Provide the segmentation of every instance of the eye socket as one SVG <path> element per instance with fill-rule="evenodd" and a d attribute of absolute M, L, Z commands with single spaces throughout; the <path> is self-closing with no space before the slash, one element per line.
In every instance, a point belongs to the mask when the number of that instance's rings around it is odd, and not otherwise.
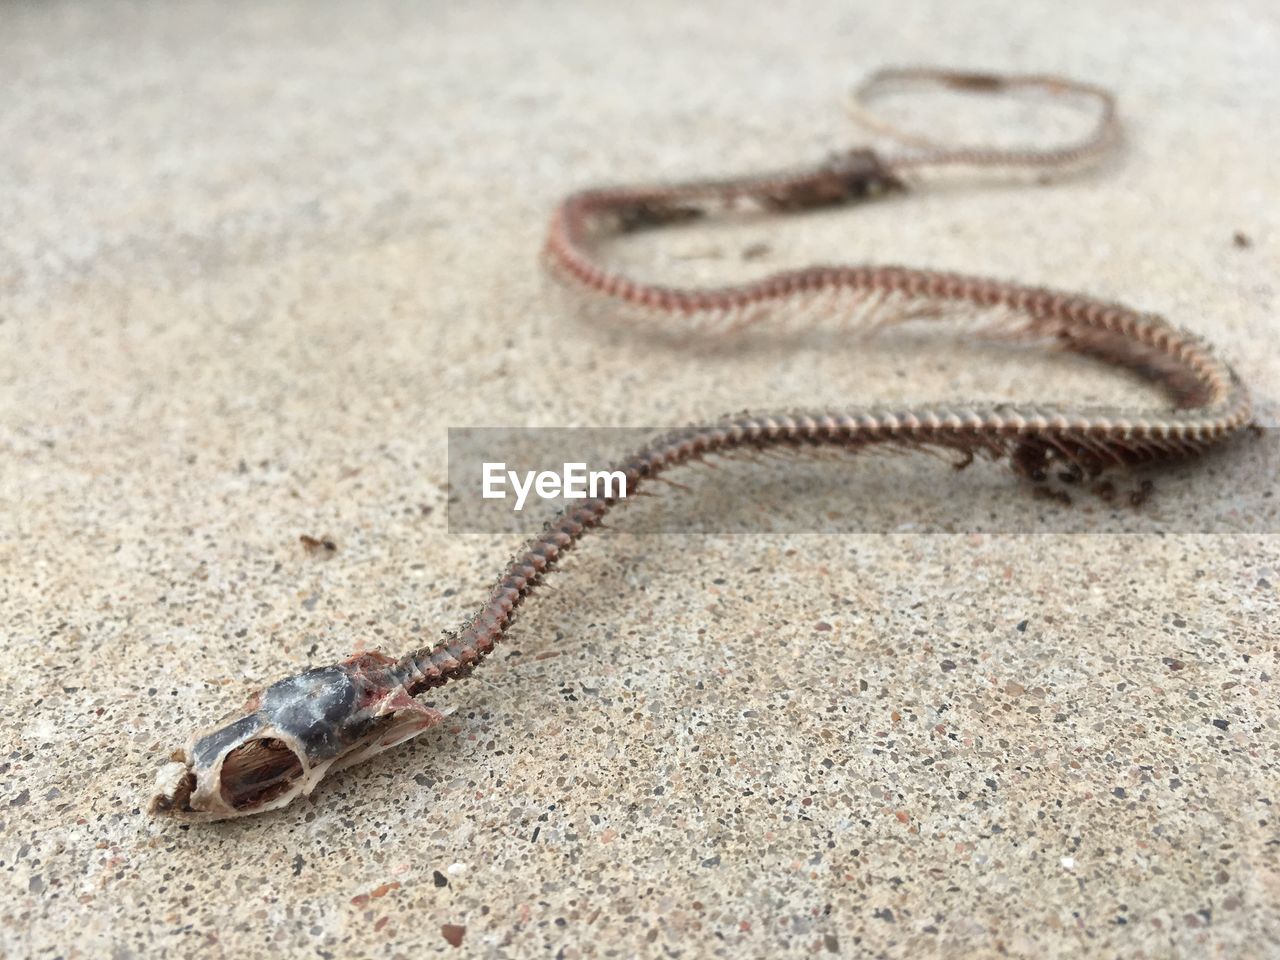
<path fill-rule="evenodd" d="M 220 779 L 221 794 L 225 802 L 233 809 L 244 810 L 260 806 L 290 791 L 303 771 L 301 759 L 282 741 L 275 738 L 261 738 L 246 742 L 230 751 L 223 761 Z"/>

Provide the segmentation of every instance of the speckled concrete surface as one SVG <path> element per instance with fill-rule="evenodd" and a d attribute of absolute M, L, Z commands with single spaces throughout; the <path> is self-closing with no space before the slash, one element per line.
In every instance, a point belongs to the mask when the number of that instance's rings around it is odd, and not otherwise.
<path fill-rule="evenodd" d="M 1105 173 L 1051 188 L 958 189 L 852 212 L 720 233 L 677 232 L 618 252 L 642 269 L 686 279 L 848 257 L 928 264 L 1077 287 L 1163 311 L 1215 340 L 1275 409 L 1280 23 L 1269 0 L 1212 4 L 964 3 L 634 4 L 626 9 L 557 4 L 323 6 L 8 4 L 0 13 L 0 566 L 5 716 L 0 722 L 0 947 L 7 956 L 786 956 L 1274 956 L 1280 951 L 1276 661 L 1280 545 L 1274 536 L 932 535 L 600 537 L 582 550 L 477 679 L 441 695 L 452 724 L 324 786 L 310 802 L 257 820 L 189 829 L 141 814 L 156 762 L 180 739 L 265 681 L 367 644 L 399 650 L 464 618 L 515 544 L 446 531 L 446 425 L 666 424 L 746 407 L 938 396 L 1092 396 L 1118 387 L 1078 370 L 967 365 L 964 353 L 869 346 L 691 358 L 633 337 L 589 331 L 554 305 L 534 257 L 549 206 L 572 185 L 790 162 L 856 140 L 837 103 L 841 86 L 884 61 L 1062 70 L 1116 86 L 1130 124 L 1127 152 Z M 1172 482 L 1172 502 L 1189 505 L 1227 486 L 1266 490 L 1276 479 L 1241 452 Z M 859 495 L 855 468 L 847 487 L 810 494 L 814 514 Z M 297 546 L 299 534 L 332 534 L 340 549 L 325 561 Z M 772 254 L 743 265 L 738 244 L 764 242 Z M 947 470 L 919 460 L 945 493 Z"/>

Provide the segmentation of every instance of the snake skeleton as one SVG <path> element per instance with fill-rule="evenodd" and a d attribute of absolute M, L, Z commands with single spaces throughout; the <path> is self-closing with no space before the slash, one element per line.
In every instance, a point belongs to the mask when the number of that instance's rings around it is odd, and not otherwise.
<path fill-rule="evenodd" d="M 600 238 L 720 213 L 803 210 L 869 200 L 892 191 L 905 191 L 949 170 L 987 170 L 1045 178 L 1085 168 L 1106 155 L 1119 133 L 1112 95 L 1102 88 L 1049 75 L 997 75 L 922 69 L 890 69 L 873 74 L 854 94 L 855 109 L 865 124 L 905 144 L 899 155 L 852 149 L 816 165 L 767 174 L 655 186 L 591 189 L 566 197 L 553 214 L 543 254 L 554 276 L 577 293 L 619 312 L 700 329 L 736 329 L 769 315 L 784 320 L 821 314 L 868 326 L 910 316 L 957 321 L 979 334 L 1046 342 L 1144 375 L 1172 396 L 1168 411 L 997 403 L 739 415 L 669 432 L 619 464 L 629 495 L 673 467 L 711 456 L 774 448 L 799 451 L 825 447 L 853 451 L 874 446 L 934 450 L 1006 461 L 1030 481 L 1043 481 L 1051 467 L 1091 476 L 1109 468 L 1189 457 L 1226 440 L 1251 422 L 1249 395 L 1233 371 L 1200 340 L 1154 315 L 1082 295 L 978 277 L 893 266 L 814 266 L 728 287 L 686 288 L 645 283 L 608 268 L 593 251 Z M 527 597 L 619 500 L 601 497 L 579 501 L 553 517 L 508 565 L 476 615 L 440 642 L 396 657 L 372 651 L 280 680 L 255 694 L 233 715 L 192 737 L 159 772 L 150 811 L 189 820 L 214 820 L 274 810 L 311 791 L 325 775 L 379 753 L 443 720 L 417 696 L 468 675 L 492 652 Z M 1097 107 L 1096 122 L 1084 139 L 1043 150 L 952 147 L 895 129 L 869 109 L 877 95 L 922 86 L 981 93 L 1014 92 L 1088 100 Z"/>

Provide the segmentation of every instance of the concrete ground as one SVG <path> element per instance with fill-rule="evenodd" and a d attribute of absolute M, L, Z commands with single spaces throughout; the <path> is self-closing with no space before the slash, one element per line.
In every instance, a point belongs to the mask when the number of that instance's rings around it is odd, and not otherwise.
<path fill-rule="evenodd" d="M 615 253 L 645 275 L 691 282 L 814 262 L 874 260 L 980 272 L 1087 291 L 1162 312 L 1216 342 L 1256 392 L 1264 425 L 1273 424 L 1280 223 L 1280 16 L 1271 0 L 1214 3 L 662 3 L 21 4 L 0 9 L 0 682 L 0 950 L 11 957 L 274 956 L 1274 956 L 1280 951 L 1277 700 L 1280 544 L 1262 513 L 1276 485 L 1263 436 L 1159 483 L 1152 509 L 1179 532 L 1124 534 L 1123 510 L 1088 534 L 1029 532 L 1053 506 L 1007 483 L 1003 532 L 776 533 L 739 536 L 603 535 L 585 544 L 474 681 L 440 692 L 451 723 L 331 782 L 286 811 L 219 826 L 183 826 L 143 814 L 155 768 L 174 745 L 267 681 L 368 645 L 400 652 L 469 615 L 516 541 L 448 531 L 447 426 L 671 425 L 743 408 L 953 397 L 1090 400 L 1136 390 L 1101 373 L 1032 356 L 981 364 L 957 344 L 871 342 L 698 354 L 578 321 L 542 277 L 536 254 L 550 207 L 573 186 L 766 168 L 860 142 L 839 105 L 841 90 L 875 65 L 904 62 L 1065 72 L 1115 87 L 1128 128 L 1124 154 L 1102 171 L 1055 187 L 960 187 L 816 217 L 654 233 Z M 906 492 L 859 484 L 861 465 L 778 509 L 897 511 L 926 528 L 961 481 L 932 459 L 910 458 Z M 772 465 L 743 464 L 688 475 L 691 512 L 716 497 L 767 507 L 786 482 L 755 483 Z M 1200 531 L 1196 505 L 1249 494 L 1228 533 Z M 332 535 L 339 549 L 326 560 L 299 547 L 299 535 Z"/>

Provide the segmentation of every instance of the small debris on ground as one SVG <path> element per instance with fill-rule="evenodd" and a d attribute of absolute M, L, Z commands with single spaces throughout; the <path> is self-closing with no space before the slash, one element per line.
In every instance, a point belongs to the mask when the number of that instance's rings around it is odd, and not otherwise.
<path fill-rule="evenodd" d="M 307 534 L 299 536 L 299 541 L 307 552 L 314 555 L 330 556 L 337 552 L 337 544 L 328 534 L 318 538 Z"/>
<path fill-rule="evenodd" d="M 1148 479 L 1144 479 L 1135 490 L 1132 491 L 1129 498 L 1131 505 L 1135 508 L 1141 508 L 1150 498 L 1154 489 L 1154 484 L 1152 480 Z"/>

